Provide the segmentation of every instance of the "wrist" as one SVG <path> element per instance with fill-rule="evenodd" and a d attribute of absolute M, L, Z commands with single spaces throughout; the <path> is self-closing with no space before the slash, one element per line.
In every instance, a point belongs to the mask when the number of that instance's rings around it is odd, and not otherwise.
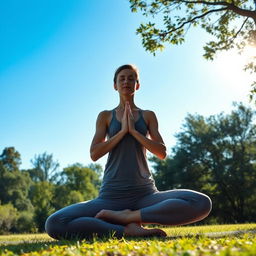
<path fill-rule="evenodd" d="M 134 136 L 135 135 L 137 135 L 135 134 L 139 132 L 135 129 L 131 129 L 133 130 L 129 130 L 129 133 Z"/>
<path fill-rule="evenodd" d="M 119 133 L 122 137 L 128 132 L 125 130 L 120 130 Z"/>

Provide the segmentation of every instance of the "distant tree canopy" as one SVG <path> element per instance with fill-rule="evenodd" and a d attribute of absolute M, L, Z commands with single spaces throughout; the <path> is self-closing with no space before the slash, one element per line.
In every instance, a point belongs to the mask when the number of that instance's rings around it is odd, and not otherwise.
<path fill-rule="evenodd" d="M 92 169 L 77 163 L 67 167 L 59 171 L 59 163 L 53 159 L 53 155 L 45 153 L 36 155 L 32 161 L 33 168 L 26 170 L 20 170 L 21 158 L 19 152 L 13 147 L 6 147 L 0 156 L 0 234 L 6 232 L 27 232 L 44 231 L 44 224 L 46 219 L 50 214 L 59 209 L 70 204 L 92 199 L 97 196 L 100 182 L 100 177 L 102 169 L 100 165 L 96 164 L 91 164 Z"/>
<path fill-rule="evenodd" d="M 173 154 L 163 161 L 160 161 L 154 157 L 150 160 L 154 163 L 154 174 L 157 186 L 162 190 L 176 188 L 186 188 L 198 190 L 207 193 L 213 200 L 213 211 L 212 215 L 220 222 L 237 222 L 254 221 L 256 217 L 255 209 L 256 205 L 256 136 L 255 111 L 240 104 L 236 104 L 236 109 L 230 114 L 226 115 L 222 114 L 205 118 L 200 115 L 188 115 L 185 120 L 182 131 L 177 134 L 177 143 L 173 150 Z"/>
<path fill-rule="evenodd" d="M 51 154 L 47 154 L 45 151 L 44 153 L 39 155 L 35 155 L 34 159 L 31 160 L 32 166 L 33 164 L 33 169 L 28 170 L 29 173 L 33 181 L 43 181 L 56 182 L 58 178 L 58 173 L 57 171 L 59 167 L 59 163 L 57 161 L 53 161 L 53 155 Z"/>
<path fill-rule="evenodd" d="M 27 197 L 28 197 L 29 188 L 31 181 L 29 175 L 25 173 L 20 172 L 19 167 L 21 163 L 20 154 L 16 151 L 14 147 L 8 147 L 10 148 L 5 148 L 0 156 L 0 202 L 3 204 L 12 203 L 14 207 L 21 211 L 26 210 L 31 210 L 32 206 L 30 202 Z"/>
<path fill-rule="evenodd" d="M 212 60 L 218 51 L 229 50 L 235 47 L 241 51 L 248 45 L 252 45 L 256 47 L 256 2 L 252 0 L 202 0 L 197 1 L 193 0 L 129 0 L 132 12 L 142 11 L 143 15 L 152 20 L 147 23 L 142 23 L 136 32 L 141 35 L 144 48 L 154 54 L 158 50 L 164 49 L 164 44 L 167 43 L 176 45 L 184 42 L 187 31 L 192 27 L 199 26 L 215 38 L 204 45 L 204 58 Z M 252 73 L 256 73 L 256 56 L 252 56 L 251 61 L 245 66 L 245 70 L 249 70 Z M 256 80 L 252 85 L 251 96 L 256 93 Z M 160 18 L 162 22 L 154 23 L 153 21 L 155 17 Z"/>

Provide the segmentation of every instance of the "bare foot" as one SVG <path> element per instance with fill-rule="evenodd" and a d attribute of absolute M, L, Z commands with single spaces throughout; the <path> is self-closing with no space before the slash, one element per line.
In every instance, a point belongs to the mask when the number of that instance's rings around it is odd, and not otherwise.
<path fill-rule="evenodd" d="M 162 237 L 166 237 L 167 235 L 163 230 L 155 228 L 153 229 L 146 229 L 142 227 L 137 223 L 131 223 L 127 225 L 124 230 L 124 236 L 128 236 L 145 237 L 153 236 Z"/>
<path fill-rule="evenodd" d="M 120 211 L 104 210 L 106 209 L 102 210 L 96 214 L 95 218 L 103 219 L 104 220 L 112 223 L 126 225 L 132 222 L 131 217 L 133 211 L 132 211 L 128 209 Z"/>

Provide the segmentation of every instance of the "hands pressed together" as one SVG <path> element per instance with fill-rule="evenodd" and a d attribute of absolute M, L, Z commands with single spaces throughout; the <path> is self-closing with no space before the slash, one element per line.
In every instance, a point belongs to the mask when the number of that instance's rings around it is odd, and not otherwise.
<path fill-rule="evenodd" d="M 128 100 L 125 104 L 125 108 L 121 122 L 122 126 L 121 131 L 122 132 L 125 134 L 128 133 L 133 134 L 135 130 L 134 119 L 134 117 L 129 103 Z"/>
<path fill-rule="evenodd" d="M 116 134 L 109 139 L 105 141 L 106 130 L 102 131 L 102 127 L 106 127 L 106 118 L 104 122 L 102 118 L 97 121 L 97 126 L 96 133 L 92 142 L 91 149 L 90 148 L 91 156 L 92 160 L 95 161 L 104 155 L 112 150 L 126 134 L 131 134 L 141 145 L 161 159 L 164 159 L 166 156 L 166 148 L 160 135 L 157 128 L 157 121 L 153 113 L 149 122 L 149 130 L 150 138 L 142 134 L 135 129 L 135 122 L 131 107 L 128 101 L 125 103 L 125 107 L 121 122 L 121 130 Z"/>

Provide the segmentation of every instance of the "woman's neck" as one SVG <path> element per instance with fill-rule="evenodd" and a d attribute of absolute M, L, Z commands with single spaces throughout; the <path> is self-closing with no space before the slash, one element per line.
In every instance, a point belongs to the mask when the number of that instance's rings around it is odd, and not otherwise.
<path fill-rule="evenodd" d="M 134 97 L 128 96 L 130 97 L 126 97 L 122 96 L 121 98 L 120 96 L 120 101 L 118 106 L 117 107 L 118 109 L 123 110 L 125 107 L 126 102 L 128 101 L 130 105 L 131 109 L 136 109 L 137 107 L 134 103 Z"/>

